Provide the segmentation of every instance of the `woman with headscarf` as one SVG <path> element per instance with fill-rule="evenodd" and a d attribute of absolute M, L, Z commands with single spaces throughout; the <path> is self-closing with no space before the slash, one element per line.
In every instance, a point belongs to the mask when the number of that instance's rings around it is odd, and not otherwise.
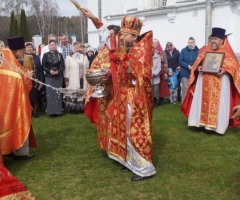
<path fill-rule="evenodd" d="M 152 48 L 153 63 L 152 70 L 152 87 L 153 97 L 154 107 L 157 107 L 157 100 L 159 96 L 159 91 L 160 77 L 161 65 L 161 61 L 160 56 L 156 53 L 154 48 Z"/>
<path fill-rule="evenodd" d="M 48 44 L 49 50 L 49 52 L 45 53 L 44 52 L 42 63 L 43 70 L 45 71 L 45 83 L 55 88 L 60 88 L 62 87 L 63 79 L 62 74 L 65 68 L 65 64 L 64 62 L 63 55 L 57 51 L 57 45 L 55 40 L 50 40 Z M 57 91 L 50 87 L 46 87 L 46 91 L 47 103 L 46 112 L 51 116 L 49 117 L 54 117 L 58 116 L 62 114 L 62 94 L 59 94 Z"/>
<path fill-rule="evenodd" d="M 169 97 L 170 95 L 167 82 L 166 80 L 168 71 L 168 64 L 165 52 L 164 52 L 160 43 L 157 39 L 153 39 L 153 48 L 155 49 L 155 53 L 156 53 L 160 56 L 161 60 L 161 68 L 160 77 L 159 94 L 159 105 L 163 105 L 163 102 L 165 97 Z"/>
<path fill-rule="evenodd" d="M 64 79 L 66 86 L 67 90 L 73 90 L 86 89 L 87 83 L 84 75 L 89 67 L 89 62 L 87 56 L 81 53 L 79 53 L 79 44 L 80 43 L 76 42 L 72 44 L 72 53 L 66 57 L 65 64 Z M 83 111 L 83 107 L 84 107 L 83 101 L 79 101 L 78 97 L 76 92 L 72 97 L 67 95 L 66 100 L 66 107 L 72 114 L 76 114 L 77 111 Z"/>
<path fill-rule="evenodd" d="M 180 67 L 178 61 L 180 54 L 180 53 L 174 46 L 172 42 L 167 42 L 166 45 L 165 51 L 164 49 L 167 58 L 168 64 L 168 68 L 172 68 L 174 74 L 174 72 L 178 69 L 176 68 L 180 69 Z M 180 76 L 178 76 L 178 101 L 181 101 L 180 92 L 181 94 L 180 81 Z"/>
<path fill-rule="evenodd" d="M 90 68 L 92 63 L 96 56 L 94 53 L 94 48 L 90 47 L 87 49 L 87 51 L 86 55 L 89 61 L 89 68 Z"/>

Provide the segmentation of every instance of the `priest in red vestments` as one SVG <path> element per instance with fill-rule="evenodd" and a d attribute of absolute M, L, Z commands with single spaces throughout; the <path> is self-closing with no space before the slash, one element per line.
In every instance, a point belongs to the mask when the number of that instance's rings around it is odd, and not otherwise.
<path fill-rule="evenodd" d="M 113 97 L 113 87 L 111 79 L 107 79 L 109 80 L 105 83 L 105 91 L 107 91 L 108 95 L 100 98 L 96 98 L 92 97 L 93 92 L 94 92 L 93 88 L 89 87 L 88 88 L 87 93 L 85 99 L 85 113 L 89 118 L 97 127 L 97 143 L 99 148 L 104 150 L 108 153 L 109 145 L 109 138 L 111 134 L 111 121 L 106 111 L 108 107 L 112 101 Z M 105 68 L 110 69 L 110 52 L 108 46 L 103 42 L 100 47 L 99 50 L 98 54 L 91 64 L 90 70 L 100 69 L 101 68 Z M 114 25 L 109 25 L 107 27 L 111 33 L 116 35 L 120 30 L 120 26 Z M 107 157 L 108 155 L 107 153 L 103 153 L 101 157 Z"/>
<path fill-rule="evenodd" d="M 202 48 L 199 52 L 199 54 L 193 66 L 189 80 L 186 97 L 181 109 L 183 114 L 188 117 L 188 126 L 192 126 L 196 127 L 196 131 L 203 129 L 210 130 L 222 135 L 226 132 L 227 128 L 239 124 L 239 120 L 233 118 L 233 113 L 232 112 L 233 108 L 238 102 L 240 95 L 240 73 L 238 61 L 225 35 L 225 29 L 220 28 L 212 28 L 211 44 Z M 216 73 L 209 73 L 204 70 L 204 65 L 203 60 L 207 52 L 212 53 L 216 53 L 215 56 L 223 55 L 222 64 L 220 60 L 217 61 L 221 69 Z"/>
<path fill-rule="evenodd" d="M 11 200 L 15 199 L 24 200 L 34 200 L 35 198 L 20 181 L 15 177 L 4 167 L 1 152 L 0 155 L 0 200 Z"/>
<path fill-rule="evenodd" d="M 107 107 L 108 107 L 112 100 L 112 83 L 110 79 L 107 84 L 106 82 L 105 85 L 105 89 L 108 93 L 108 95 L 100 98 L 96 98 L 92 97 L 94 90 L 91 86 L 87 87 L 87 91 L 85 99 L 85 107 L 84 109 L 85 113 L 91 121 L 92 122 L 97 126 L 97 143 L 99 148 L 104 149 L 107 153 L 108 151 L 109 138 L 111 131 L 111 121 L 108 116 L 106 112 Z M 90 70 L 93 70 L 101 68 L 110 68 L 110 62 L 109 49 L 107 46 L 103 46 L 96 57 L 93 61 L 91 65 Z M 102 156 L 107 158 L 107 154 L 104 153 Z"/>
<path fill-rule="evenodd" d="M 135 174 L 131 180 L 134 181 L 138 181 L 153 176 L 156 172 L 152 162 L 152 110 L 153 108 L 151 83 L 152 53 L 152 30 L 141 35 L 140 34 L 142 22 L 139 18 L 135 17 L 126 16 L 123 18 L 120 33 L 116 38 L 114 36 L 102 22 L 97 19 L 88 9 L 82 9 L 83 13 L 92 20 L 102 38 L 110 50 L 110 69 L 113 88 L 113 99 L 106 111 L 111 121 L 111 128 L 109 140 L 108 155 L 110 158 L 117 161 L 123 165 L 122 171 L 130 170 Z M 119 49 L 119 43 L 124 43 L 123 48 Z"/>
<path fill-rule="evenodd" d="M 2 155 L 11 155 L 16 160 L 24 160 L 29 159 L 34 157 L 34 155 L 29 153 L 29 147 L 36 147 L 37 145 L 34 137 L 32 128 L 31 123 L 31 117 L 32 109 L 29 98 L 29 93 L 31 89 L 32 85 L 32 81 L 26 76 L 22 74 L 18 71 L 19 69 L 23 71 L 28 75 L 32 76 L 34 72 L 32 70 L 28 71 L 22 67 L 23 58 L 25 45 L 24 44 L 24 38 L 21 36 L 7 38 L 9 49 L 3 49 L 2 52 L 3 61 L 0 67 L 0 97 L 1 101 L 0 106 L 0 150 Z"/>

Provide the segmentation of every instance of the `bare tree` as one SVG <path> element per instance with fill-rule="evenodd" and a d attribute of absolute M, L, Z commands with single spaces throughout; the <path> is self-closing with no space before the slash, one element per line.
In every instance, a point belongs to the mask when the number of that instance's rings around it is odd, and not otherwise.
<path fill-rule="evenodd" d="M 30 14 L 35 16 L 40 35 L 43 37 L 46 35 L 48 35 L 51 33 L 55 33 L 57 29 L 59 21 L 58 18 L 59 13 L 59 9 L 57 4 L 55 0 L 31 0 L 30 7 Z"/>
<path fill-rule="evenodd" d="M 1 5 L 0 9 L 1 13 L 2 13 L 7 16 L 10 16 L 11 12 L 14 11 L 14 13 L 17 19 L 18 19 L 20 15 L 21 9 L 25 9 L 25 8 L 29 3 L 30 2 L 32 1 L 30 0 L 0 0 Z"/>
<path fill-rule="evenodd" d="M 63 17 L 59 16 L 59 8 L 56 0 L 0 0 L 0 16 L 2 15 L 1 19 L 5 19 L 4 22 L 2 20 L 0 31 L 0 38 L 4 39 L 10 35 L 8 35 L 9 29 L 10 13 L 14 10 L 14 15 L 19 19 L 21 9 L 25 9 L 27 17 L 28 25 L 31 36 L 34 35 L 39 34 L 43 37 L 43 41 L 47 43 L 47 36 L 51 33 L 55 33 L 53 34 L 59 35 L 63 33 L 69 33 L 69 36 L 76 35 L 78 41 L 83 42 L 87 42 L 87 19 L 84 15 L 80 14 L 77 16 L 67 17 Z"/>
<path fill-rule="evenodd" d="M 9 37 L 9 29 L 10 21 L 10 17 L 4 16 L 0 16 L 1 27 L 0 28 L 0 40 L 4 41 L 6 45 L 7 38 Z"/>
<path fill-rule="evenodd" d="M 77 41 L 85 43 L 86 41 L 87 43 L 87 18 L 85 16 L 81 15 L 77 16 L 73 16 L 69 19 L 67 25 L 66 23 L 66 27 L 68 31 L 68 33 L 76 34 L 74 35 L 77 37 Z"/>
<path fill-rule="evenodd" d="M 81 32 L 82 31 L 83 32 L 83 36 L 82 41 L 85 42 L 86 41 L 87 43 L 88 39 L 88 32 L 87 34 L 88 26 L 88 18 L 86 16 L 82 15 L 81 18 L 83 19 L 80 19 L 84 22 L 81 24 L 83 24 Z"/>

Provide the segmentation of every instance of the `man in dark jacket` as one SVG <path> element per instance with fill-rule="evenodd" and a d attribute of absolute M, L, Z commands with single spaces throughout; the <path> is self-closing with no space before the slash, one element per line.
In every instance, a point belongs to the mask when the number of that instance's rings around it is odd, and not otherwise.
<path fill-rule="evenodd" d="M 182 94 L 182 102 L 183 102 L 185 95 L 188 82 L 189 76 L 190 76 L 190 72 L 195 61 L 198 55 L 199 49 L 195 44 L 195 41 L 193 37 L 190 37 L 188 40 L 188 46 L 182 49 L 181 54 L 180 52 L 179 63 L 181 68 L 180 73 L 181 80 Z"/>

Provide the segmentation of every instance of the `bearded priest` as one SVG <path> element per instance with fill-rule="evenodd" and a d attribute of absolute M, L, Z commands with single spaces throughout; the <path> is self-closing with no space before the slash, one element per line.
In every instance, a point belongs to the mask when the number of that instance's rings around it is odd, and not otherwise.
<path fill-rule="evenodd" d="M 0 150 L 2 155 L 12 156 L 14 160 L 25 160 L 33 158 L 35 154 L 29 154 L 29 147 L 36 147 L 37 145 L 34 136 L 31 124 L 31 117 L 32 109 L 29 98 L 29 93 L 32 87 L 32 80 L 26 76 L 33 76 L 34 74 L 33 70 L 27 70 L 23 68 L 22 63 L 23 65 L 24 47 L 25 49 L 24 38 L 21 36 L 17 36 L 15 37 L 11 37 L 7 39 L 8 43 L 9 49 L 3 49 L 2 51 L 3 61 L 0 67 L 0 97 L 1 101 L 0 106 Z M 19 70 L 25 73 L 25 75 L 21 74 Z"/>
<path fill-rule="evenodd" d="M 221 135 L 225 134 L 228 128 L 236 125 L 240 123 L 239 119 L 234 119 L 232 111 L 234 106 L 238 103 L 240 96 L 240 73 L 238 60 L 231 47 L 225 34 L 226 29 L 216 27 L 212 28 L 211 43 L 201 49 L 191 71 L 190 77 L 189 79 L 187 92 L 181 109 L 183 114 L 188 117 L 188 126 L 194 126 L 196 132 L 201 130 L 206 131 L 215 132 Z"/>
<path fill-rule="evenodd" d="M 152 67 L 152 30 L 141 35 L 140 34 L 142 25 L 142 21 L 136 17 L 125 16 L 122 20 L 122 25 L 119 34 L 115 35 L 109 31 L 107 27 L 87 9 L 82 9 L 83 14 L 91 19 L 103 40 L 110 50 L 110 71 L 113 88 L 113 99 L 106 111 L 111 121 L 111 129 L 108 144 L 108 156 L 112 159 L 117 161 L 123 165 L 122 172 L 131 171 L 135 174 L 131 180 L 136 181 L 143 180 L 152 176 L 156 173 L 155 168 L 152 163 L 152 110 L 153 108 L 151 83 Z"/>

